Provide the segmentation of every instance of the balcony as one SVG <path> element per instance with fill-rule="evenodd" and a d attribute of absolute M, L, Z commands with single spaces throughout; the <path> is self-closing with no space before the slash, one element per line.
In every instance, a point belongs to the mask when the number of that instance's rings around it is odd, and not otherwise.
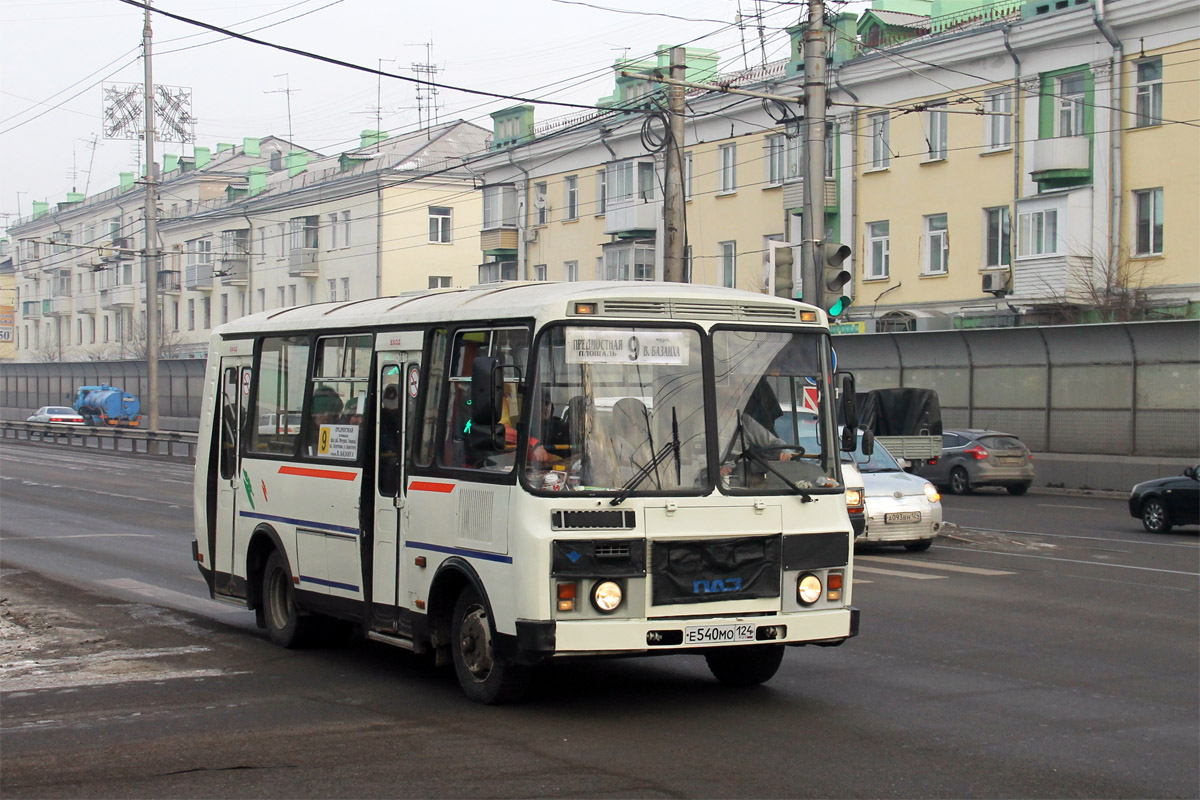
<path fill-rule="evenodd" d="M 319 274 L 318 253 L 317 248 L 301 247 L 303 248 L 292 248 L 289 254 L 288 269 L 289 277 L 317 278 Z"/>
<path fill-rule="evenodd" d="M 480 247 L 484 254 L 494 255 L 509 251 L 516 253 L 519 246 L 519 237 L 518 230 L 514 227 L 501 227 L 483 230 L 480 235 Z"/>
<path fill-rule="evenodd" d="M 244 255 L 225 255 L 219 261 L 219 274 L 222 286 L 246 286 L 248 282 L 248 258 Z"/>
<path fill-rule="evenodd" d="M 97 295 L 93 292 L 83 292 L 75 296 L 74 302 L 74 306 L 76 314 L 87 314 L 94 315 L 97 311 Z"/>
<path fill-rule="evenodd" d="M 37 319 L 41 318 L 46 310 L 48 310 L 50 302 L 49 300 L 35 300 L 33 301 L 26 301 L 22 303 L 22 316 L 27 319 Z"/>
<path fill-rule="evenodd" d="M 178 294 L 181 290 L 181 274 L 179 270 L 160 270 L 158 273 L 158 290 L 163 293 Z"/>
<path fill-rule="evenodd" d="M 112 287 L 101 292 L 101 306 L 106 310 L 112 310 L 132 307 L 136 304 L 137 296 L 135 287 L 130 285 Z"/>
<path fill-rule="evenodd" d="M 186 265 L 184 275 L 183 288 L 193 290 L 211 291 L 213 287 L 213 268 L 211 263 L 195 263 Z"/>
<path fill-rule="evenodd" d="M 642 233 L 655 231 L 662 216 L 662 202 L 658 200 L 636 200 L 632 202 L 625 202 L 610 200 L 605 209 L 605 233 L 621 236 L 634 236 Z"/>
<path fill-rule="evenodd" d="M 71 297 L 58 296 L 47 301 L 45 301 L 48 305 L 43 312 L 45 316 L 61 317 L 66 316 L 70 316 L 73 310 L 73 303 Z"/>
<path fill-rule="evenodd" d="M 1077 183 L 1091 178 L 1091 141 L 1089 137 L 1061 137 L 1035 140 L 1030 163 L 1030 175 L 1036 182 L 1063 182 Z"/>
<path fill-rule="evenodd" d="M 803 178 L 783 183 L 783 205 L 785 210 L 795 209 L 804 207 L 804 183 Z M 824 205 L 828 208 L 836 208 L 838 204 L 837 185 L 836 180 L 827 178 L 825 182 L 825 190 Z"/>

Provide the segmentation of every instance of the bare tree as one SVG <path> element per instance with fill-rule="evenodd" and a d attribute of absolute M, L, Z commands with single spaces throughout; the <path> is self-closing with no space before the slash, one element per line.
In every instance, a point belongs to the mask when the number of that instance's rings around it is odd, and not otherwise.
<path fill-rule="evenodd" d="M 1149 263 L 1124 251 L 1115 263 L 1106 251 L 1098 255 L 1078 252 L 1066 256 L 1066 267 L 1061 285 L 1057 285 L 1046 275 L 1039 276 L 1038 283 L 1045 293 L 1037 304 L 1048 322 L 1063 324 L 1086 322 L 1120 322 L 1143 319 L 1152 307 L 1145 289 Z"/>
<path fill-rule="evenodd" d="M 134 322 L 123 344 L 124 357 L 133 360 L 147 360 L 149 356 L 148 337 L 148 331 L 144 320 L 139 320 Z M 177 358 L 184 344 L 179 331 L 172 331 L 160 330 L 159 341 L 159 348 L 160 358 Z"/>

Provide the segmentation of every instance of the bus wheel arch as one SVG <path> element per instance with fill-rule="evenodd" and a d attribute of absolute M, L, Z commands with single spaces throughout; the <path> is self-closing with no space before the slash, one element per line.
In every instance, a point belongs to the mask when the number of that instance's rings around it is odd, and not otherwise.
<path fill-rule="evenodd" d="M 430 642 L 436 653 L 436 660 L 439 665 L 450 663 L 449 650 L 451 625 L 456 602 L 463 589 L 473 586 L 482 598 L 490 618 L 491 614 L 490 602 L 478 575 L 472 566 L 462 558 L 453 557 L 444 561 L 438 568 L 431 582 L 427 602 Z"/>
<path fill-rule="evenodd" d="M 266 628 L 266 622 L 263 612 L 264 607 L 262 592 L 264 571 L 268 560 L 273 552 L 278 551 L 286 557 L 286 551 L 278 534 L 271 526 L 263 524 L 257 527 L 251 536 L 251 540 L 246 552 L 246 573 L 249 607 L 256 611 L 256 623 L 259 628 Z"/>

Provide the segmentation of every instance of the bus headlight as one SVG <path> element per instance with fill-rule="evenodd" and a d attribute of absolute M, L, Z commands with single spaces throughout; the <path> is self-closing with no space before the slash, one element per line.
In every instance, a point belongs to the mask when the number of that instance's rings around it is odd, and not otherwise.
<path fill-rule="evenodd" d="M 804 573 L 799 578 L 797 584 L 797 598 L 800 604 L 806 606 L 811 605 L 821 598 L 822 590 L 822 584 L 820 578 L 816 575 L 812 573 Z"/>
<path fill-rule="evenodd" d="M 592 591 L 592 603 L 596 610 L 606 614 L 611 613 L 619 607 L 623 599 L 622 587 L 616 581 L 600 581 L 595 584 Z"/>

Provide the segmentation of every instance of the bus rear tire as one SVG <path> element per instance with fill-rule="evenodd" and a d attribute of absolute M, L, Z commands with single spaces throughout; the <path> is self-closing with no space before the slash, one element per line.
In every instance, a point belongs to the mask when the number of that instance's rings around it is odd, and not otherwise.
<path fill-rule="evenodd" d="M 451 626 L 451 653 L 457 678 L 463 691 L 469 699 L 480 704 L 493 705 L 512 702 L 520 698 L 527 688 L 529 680 L 528 669 L 497 655 L 493 646 L 493 629 L 486 606 L 475 588 L 468 586 L 462 590 L 455 604 Z"/>
<path fill-rule="evenodd" d="M 784 645 L 729 646 L 709 651 L 705 656 L 709 668 L 714 677 L 723 684 L 730 686 L 752 686 L 761 684 L 771 679 L 779 669 L 784 653 Z"/>
<path fill-rule="evenodd" d="M 270 638 L 276 644 L 286 648 L 297 648 L 305 645 L 310 637 L 313 625 L 313 618 L 301 614 L 296 606 L 291 573 L 285 557 L 276 549 L 268 559 L 263 573 L 262 588 L 262 601 L 264 622 Z"/>

